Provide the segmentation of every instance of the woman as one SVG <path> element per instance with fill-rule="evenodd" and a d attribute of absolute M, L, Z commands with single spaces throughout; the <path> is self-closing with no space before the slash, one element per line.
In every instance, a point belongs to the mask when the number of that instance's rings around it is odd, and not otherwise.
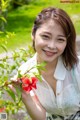
<path fill-rule="evenodd" d="M 38 15 L 34 23 L 32 31 L 33 46 L 36 52 L 36 53 L 33 58 L 32 58 L 21 66 L 19 69 L 20 71 L 21 69 L 21 73 L 24 74 L 28 68 L 33 66 L 44 61 L 46 62 L 45 71 L 41 71 L 41 74 L 42 82 L 38 81 L 37 84 L 37 89 L 33 91 L 33 95 L 26 93 L 23 89 L 22 94 L 22 100 L 25 105 L 28 112 L 32 119 L 33 120 L 76 120 L 80 119 L 80 113 L 79 109 L 80 105 L 80 66 L 79 58 L 77 57 L 76 48 L 76 34 L 74 26 L 70 18 L 64 10 L 58 8 L 50 7 L 41 11 Z"/>

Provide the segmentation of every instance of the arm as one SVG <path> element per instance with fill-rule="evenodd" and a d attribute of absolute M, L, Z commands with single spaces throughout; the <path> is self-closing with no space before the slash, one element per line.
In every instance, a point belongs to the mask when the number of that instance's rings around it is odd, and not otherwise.
<path fill-rule="evenodd" d="M 35 94 L 32 96 L 28 93 L 23 90 L 21 90 L 22 94 L 22 101 L 24 104 L 28 112 L 32 119 L 33 120 L 46 120 L 46 111 L 40 103 L 38 99 L 35 99 Z M 13 91 L 17 96 L 17 94 L 15 88 L 16 85 L 18 89 L 19 88 L 20 90 L 19 81 L 18 79 L 17 81 L 17 77 L 11 79 L 14 81 L 14 85 L 12 86 L 13 87 L 9 86 Z"/>
<path fill-rule="evenodd" d="M 33 120 L 46 120 L 46 110 L 43 108 L 38 99 L 37 100 L 35 95 L 33 96 L 32 97 L 29 93 L 28 95 L 25 91 L 22 91 L 22 100 L 28 112 L 32 119 Z"/>

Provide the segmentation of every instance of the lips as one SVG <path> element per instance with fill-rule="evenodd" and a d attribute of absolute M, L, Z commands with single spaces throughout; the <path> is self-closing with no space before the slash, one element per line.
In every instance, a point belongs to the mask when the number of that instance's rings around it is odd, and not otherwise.
<path fill-rule="evenodd" d="M 53 52 L 45 50 L 43 50 L 47 56 L 51 57 L 57 53 L 58 52 Z"/>

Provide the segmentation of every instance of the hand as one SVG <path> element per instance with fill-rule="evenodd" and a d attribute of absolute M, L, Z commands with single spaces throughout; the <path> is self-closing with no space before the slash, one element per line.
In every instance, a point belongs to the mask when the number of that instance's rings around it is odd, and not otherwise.
<path fill-rule="evenodd" d="M 8 85 L 11 90 L 17 95 L 18 95 L 17 90 L 16 92 L 16 88 L 20 90 L 22 95 L 22 101 L 25 103 L 26 100 L 28 100 L 32 99 L 37 102 L 38 100 L 38 99 L 35 93 L 34 89 L 29 92 L 26 91 L 22 89 L 21 85 L 21 81 L 18 79 L 19 80 L 15 79 L 17 80 L 12 80 L 12 85 Z"/>
<path fill-rule="evenodd" d="M 22 101 L 24 104 L 29 114 L 33 120 L 45 120 L 46 118 L 46 111 L 43 107 L 38 99 L 37 95 L 35 93 L 34 88 L 32 91 L 28 92 L 27 92 L 24 90 L 20 88 L 20 81 L 16 80 L 14 80 L 13 83 L 13 85 L 9 85 L 10 89 L 17 95 L 17 93 L 15 87 L 19 87 L 17 88 L 21 91 L 22 97 Z"/>

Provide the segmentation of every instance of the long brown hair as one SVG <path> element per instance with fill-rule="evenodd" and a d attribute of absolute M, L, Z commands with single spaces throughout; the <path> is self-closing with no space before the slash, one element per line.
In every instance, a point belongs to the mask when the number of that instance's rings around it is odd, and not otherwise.
<path fill-rule="evenodd" d="M 76 34 L 74 26 L 68 14 L 63 10 L 59 8 L 49 7 L 44 9 L 38 14 L 37 18 L 36 16 L 36 21 L 35 19 L 32 31 L 32 35 L 35 36 L 36 31 L 39 27 L 39 26 L 45 22 L 46 20 L 51 19 L 52 19 L 59 23 L 63 29 L 65 35 L 67 39 L 67 44 L 65 49 L 62 55 L 63 61 L 64 65 L 65 63 L 66 69 L 67 67 L 71 68 L 76 64 L 77 64 L 78 61 L 76 49 Z M 33 46 L 35 50 L 35 44 L 33 41 Z"/>

